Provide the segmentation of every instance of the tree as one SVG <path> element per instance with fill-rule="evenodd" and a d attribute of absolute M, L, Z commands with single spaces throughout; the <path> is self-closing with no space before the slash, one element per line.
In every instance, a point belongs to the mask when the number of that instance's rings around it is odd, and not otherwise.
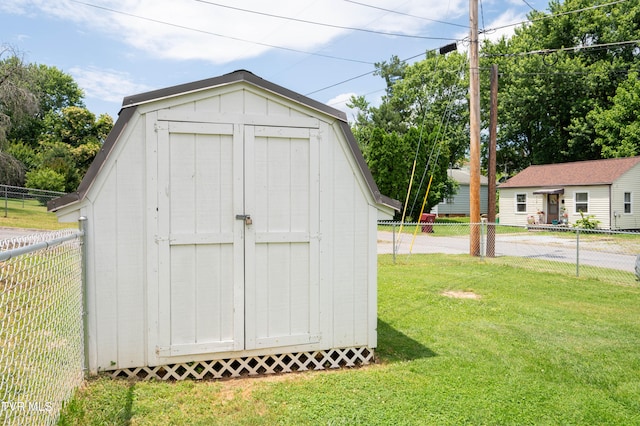
<path fill-rule="evenodd" d="M 508 168 L 512 174 L 531 164 L 551 163 L 600 158 L 606 154 L 605 143 L 594 143 L 604 126 L 595 113 L 610 110 L 616 89 L 627 79 L 627 72 L 636 68 L 640 54 L 635 43 L 629 43 L 640 37 L 640 5 L 636 2 L 622 2 L 597 8 L 588 0 L 567 0 L 562 3 L 553 0 L 549 6 L 551 16 L 533 11 L 530 16 L 532 23 L 518 29 L 510 39 L 484 43 L 481 67 L 487 69 L 493 63 L 498 63 L 500 72 L 498 151 L 498 165 Z M 484 98 L 484 110 L 488 111 L 488 100 Z M 570 13 L 577 10 L 581 13 Z"/>
<path fill-rule="evenodd" d="M 0 46 L 0 151 L 4 148 L 8 133 L 14 125 L 36 113 L 38 106 L 37 97 L 30 89 L 31 86 L 28 68 L 23 62 L 14 49 L 8 46 Z"/>
<path fill-rule="evenodd" d="M 36 111 L 14 122 L 8 135 L 8 139 L 25 143 L 36 147 L 40 139 L 40 135 L 52 131 L 49 127 L 52 120 L 61 115 L 63 109 L 71 107 L 85 108 L 83 100 L 83 92 L 70 75 L 66 74 L 55 67 L 51 67 L 44 65 L 30 64 L 25 71 L 28 76 L 29 90 L 36 96 L 38 104 Z"/>
<path fill-rule="evenodd" d="M 456 52 L 444 56 L 430 52 L 424 60 L 411 65 L 404 63 L 394 56 L 390 61 L 377 64 L 376 74 L 383 77 L 388 87 L 379 107 L 372 107 L 364 97 L 352 97 L 349 106 L 358 110 L 352 129 L 378 185 L 383 193 L 399 200 L 409 200 L 407 215 L 417 218 L 430 179 L 431 184 L 425 210 L 427 212 L 444 198 L 453 194 L 456 188 L 455 183 L 448 180 L 446 171 L 448 166 L 460 164 L 464 160 L 468 144 L 468 118 L 467 95 L 468 90 L 467 63 L 465 56 Z M 407 194 L 414 162 L 416 171 L 411 193 Z"/>
<path fill-rule="evenodd" d="M 14 157 L 7 153 L 0 151 L 0 184 L 14 186 L 23 186 L 25 177 L 23 165 Z"/>
<path fill-rule="evenodd" d="M 1 183 L 23 184 L 26 176 L 27 184 L 40 189 L 51 189 L 65 191 L 74 191 L 112 128 L 114 120 L 104 113 L 96 119 L 95 115 L 84 107 L 83 93 L 71 76 L 54 67 L 35 64 L 25 65 L 13 50 L 6 48 L 0 52 L 0 149 Z"/>
<path fill-rule="evenodd" d="M 598 105 L 589 114 L 587 118 L 592 123 L 595 130 L 595 143 L 602 148 L 602 157 L 623 157 L 640 155 L 640 80 L 637 72 L 630 72 L 627 78 L 617 89 L 611 105 L 608 109 Z"/>

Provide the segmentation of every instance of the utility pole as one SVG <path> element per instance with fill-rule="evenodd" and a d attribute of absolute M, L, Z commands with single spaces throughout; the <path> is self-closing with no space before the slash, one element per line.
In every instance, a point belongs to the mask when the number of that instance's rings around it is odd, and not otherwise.
<path fill-rule="evenodd" d="M 495 231 L 496 211 L 496 151 L 497 129 L 498 84 L 498 64 L 493 64 L 491 68 L 490 85 L 490 125 L 489 132 L 488 163 L 488 211 L 487 220 L 489 224 L 487 234 L 487 257 L 495 257 Z"/>
<path fill-rule="evenodd" d="M 480 256 L 480 231 L 479 227 L 480 219 L 480 99 L 479 90 L 480 86 L 479 75 L 479 65 L 478 52 L 479 48 L 478 33 L 478 0 L 470 0 L 470 102 L 470 219 L 470 256 Z"/>

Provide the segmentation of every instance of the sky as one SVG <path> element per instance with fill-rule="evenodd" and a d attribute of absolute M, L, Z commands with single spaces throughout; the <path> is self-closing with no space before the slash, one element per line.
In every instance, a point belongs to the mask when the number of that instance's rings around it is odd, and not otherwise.
<path fill-rule="evenodd" d="M 245 69 L 269 81 L 344 111 L 351 120 L 354 112 L 347 110 L 346 103 L 352 95 L 364 96 L 373 105 L 378 105 L 385 88 L 384 79 L 373 75 L 374 64 L 389 60 L 394 55 L 410 63 L 423 59 L 425 52 L 456 42 L 460 51 L 466 50 L 469 33 L 469 2 L 464 0 L 139 0 L 0 0 L 0 45 L 16 49 L 27 63 L 35 63 L 55 67 L 72 76 L 84 92 L 86 107 L 97 116 L 106 113 L 116 119 L 124 97 L 148 91 L 218 76 L 240 69 Z M 479 26 L 482 31 L 481 39 L 512 35 L 515 25 L 524 21 L 531 10 L 547 11 L 548 0 L 481 0 L 479 7 Z"/>

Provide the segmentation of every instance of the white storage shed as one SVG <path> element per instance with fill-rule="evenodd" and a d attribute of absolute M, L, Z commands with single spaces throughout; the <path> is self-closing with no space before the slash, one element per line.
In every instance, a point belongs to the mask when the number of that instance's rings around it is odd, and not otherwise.
<path fill-rule="evenodd" d="M 83 218 L 86 227 L 87 351 L 90 372 L 112 371 L 114 375 L 162 378 L 219 377 L 333 367 L 366 363 L 372 359 L 377 337 L 377 284 L 376 221 L 390 218 L 401 205 L 379 193 L 342 112 L 241 70 L 214 78 L 127 97 L 113 129 L 76 192 L 50 202 L 49 207 L 65 223 Z"/>

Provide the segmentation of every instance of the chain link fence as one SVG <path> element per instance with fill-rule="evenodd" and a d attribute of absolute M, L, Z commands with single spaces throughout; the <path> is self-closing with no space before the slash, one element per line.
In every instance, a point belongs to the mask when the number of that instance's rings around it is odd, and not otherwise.
<path fill-rule="evenodd" d="M 84 376 L 82 268 L 82 232 L 75 230 L 65 230 L 0 240 L 0 423 L 7 425 L 45 425 L 56 424 L 62 404 L 71 397 L 74 389 L 81 384 Z"/>
<path fill-rule="evenodd" d="M 418 253 L 470 254 L 475 253 L 485 261 L 504 264 L 541 271 L 599 279 L 622 284 L 638 284 L 640 245 L 640 232 L 627 232 L 576 228 L 565 226 L 514 226 L 489 223 L 476 224 L 462 223 L 415 223 L 379 222 L 378 230 L 378 252 L 392 254 L 397 258 Z M 473 248 L 471 237 L 472 229 L 475 235 Z"/>
<path fill-rule="evenodd" d="M 10 208 L 25 208 L 26 205 L 46 205 L 48 201 L 66 194 L 61 192 L 13 186 L 1 184 L 0 187 L 0 209 L 3 213 L 4 218 L 8 216 L 8 212 Z"/>

